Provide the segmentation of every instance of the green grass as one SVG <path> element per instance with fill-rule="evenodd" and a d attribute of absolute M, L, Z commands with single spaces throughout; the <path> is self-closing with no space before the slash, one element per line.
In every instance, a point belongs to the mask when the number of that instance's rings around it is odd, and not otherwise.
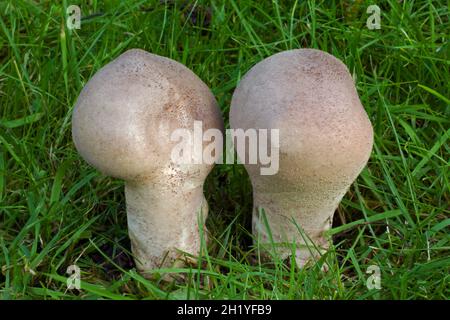
<path fill-rule="evenodd" d="M 450 197 L 449 164 L 450 144 L 449 5 L 442 0 L 380 1 L 280 1 L 198 1 L 192 6 L 179 1 L 88 1 L 64 1 L 63 5 L 47 1 L 7 0 L 0 4 L 0 299 L 123 299 L 128 298 L 167 299 L 448 299 L 450 295 Z M 215 93 L 227 126 L 231 95 L 240 78 L 256 63 L 277 52 L 298 47 L 318 48 L 329 52 L 344 61 L 356 79 L 358 92 L 374 127 L 375 145 L 368 165 L 346 195 L 335 215 L 333 234 L 334 246 L 322 259 L 331 266 L 326 274 L 317 267 L 300 270 L 290 263 L 279 261 L 269 264 L 258 260 L 258 251 L 251 246 L 250 225 L 252 202 L 251 185 L 242 165 L 217 165 L 204 186 L 211 210 L 207 223 L 213 241 L 199 259 L 198 265 L 169 271 L 185 275 L 182 279 L 166 282 L 160 278 L 145 280 L 135 271 L 129 251 L 123 182 L 103 176 L 79 158 L 71 139 L 71 112 L 81 88 L 98 69 L 129 48 L 139 48 L 180 61 L 193 70 Z M 81 30 L 70 31 L 65 26 L 65 6 L 80 3 L 83 17 Z M 66 268 L 73 263 L 81 268 L 82 292 L 66 289 Z M 381 7 L 381 30 L 367 30 L 366 7 L 374 2 Z M 373 264 L 381 269 L 381 290 L 366 288 L 367 270 Z"/>

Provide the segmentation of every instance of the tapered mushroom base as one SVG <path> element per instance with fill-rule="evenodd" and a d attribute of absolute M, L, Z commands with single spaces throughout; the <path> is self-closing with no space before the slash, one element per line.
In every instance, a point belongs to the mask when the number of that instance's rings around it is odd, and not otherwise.
<path fill-rule="evenodd" d="M 141 183 L 127 183 L 125 189 L 127 208 L 128 227 L 132 250 L 138 271 L 146 278 L 153 278 L 152 270 L 161 268 L 182 267 L 188 264 L 193 264 L 196 260 L 183 253 L 196 256 L 200 254 L 202 241 L 207 244 L 207 233 L 205 222 L 208 212 L 208 206 L 203 194 L 203 185 L 186 190 L 178 189 L 162 188 L 161 185 Z"/>
<path fill-rule="evenodd" d="M 302 267 L 313 264 L 328 250 L 330 241 L 323 234 L 322 230 L 304 230 L 299 224 L 292 221 L 286 221 L 284 225 L 284 231 L 279 231 L 273 230 L 273 223 L 268 222 L 269 218 L 263 219 L 260 209 L 256 210 L 252 218 L 253 230 L 253 234 L 255 238 L 255 244 L 259 246 L 262 250 L 262 255 L 273 261 L 276 255 L 279 259 L 284 260 L 291 257 L 295 251 L 295 260 L 298 267 Z M 267 227 L 268 224 L 270 232 Z"/>
<path fill-rule="evenodd" d="M 325 232 L 331 228 L 332 218 L 339 199 L 335 200 L 327 206 L 322 207 L 310 208 L 306 207 L 298 194 L 286 192 L 279 193 L 260 193 L 254 196 L 255 200 L 252 221 L 252 229 L 255 241 L 259 242 L 259 246 L 262 250 L 264 255 L 273 260 L 276 254 L 280 260 L 287 259 L 295 253 L 295 260 L 298 267 L 302 267 L 314 264 L 329 248 L 331 240 L 325 236 Z"/>

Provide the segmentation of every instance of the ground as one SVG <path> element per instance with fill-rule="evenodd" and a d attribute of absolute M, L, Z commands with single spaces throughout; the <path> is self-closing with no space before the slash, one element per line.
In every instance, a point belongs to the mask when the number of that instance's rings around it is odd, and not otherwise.
<path fill-rule="evenodd" d="M 98 298 L 123 299 L 408 299 L 448 299 L 450 295 L 449 217 L 450 207 L 449 156 L 450 152 L 449 7 L 443 0 L 388 1 L 235 1 L 107 1 L 68 2 L 9 0 L 0 2 L 0 264 L 0 299 L 94 299 Z M 252 202 L 251 185 L 242 165 L 217 165 L 206 182 L 205 192 L 211 209 L 207 223 L 212 241 L 194 266 L 170 271 L 183 277 L 168 281 L 157 273 L 154 280 L 146 280 L 137 273 L 131 258 L 126 222 L 123 182 L 103 175 L 83 161 L 76 151 L 71 138 L 71 112 L 80 90 L 98 69 L 129 48 L 139 48 L 177 60 L 193 70 L 212 90 L 218 101 L 227 127 L 231 95 L 239 80 L 254 64 L 275 53 L 294 48 L 317 48 L 333 54 L 347 65 L 356 80 L 358 93 L 374 127 L 375 143 L 368 165 L 346 194 L 335 215 L 333 232 L 334 246 L 321 259 L 331 265 L 327 273 L 317 267 L 299 269 L 289 261 L 264 262 L 259 260 L 250 235 Z M 81 29 L 68 30 L 65 8 L 71 4 L 81 5 Z M 81 273 L 81 290 L 67 288 L 67 267 L 77 265 Z M 372 4 L 380 6 L 380 29 L 369 29 L 367 7 Z M 375 282 L 379 270 L 380 283 Z"/>

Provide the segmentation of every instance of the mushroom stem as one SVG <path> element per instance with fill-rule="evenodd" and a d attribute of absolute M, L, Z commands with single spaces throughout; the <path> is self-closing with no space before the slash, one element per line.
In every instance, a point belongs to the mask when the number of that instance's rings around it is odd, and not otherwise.
<path fill-rule="evenodd" d="M 208 213 L 208 206 L 203 193 L 203 184 L 190 189 L 180 189 L 175 190 L 164 183 L 144 182 L 127 182 L 125 186 L 125 194 L 127 206 L 127 217 L 129 233 L 133 253 L 136 259 L 137 269 L 143 272 L 157 268 L 173 266 L 174 261 L 182 257 L 182 251 L 196 256 L 200 252 L 201 234 L 206 238 L 204 223 Z M 204 232 L 199 232 L 199 221 Z"/>
<path fill-rule="evenodd" d="M 305 265 L 312 256 L 319 256 L 319 253 L 325 251 L 329 246 L 329 240 L 324 236 L 324 232 L 330 229 L 332 222 L 331 218 L 335 210 L 345 193 L 344 191 L 337 197 L 324 202 L 323 199 L 314 194 L 310 194 L 294 192 L 254 192 L 253 228 L 253 233 L 260 243 L 270 248 L 271 235 L 273 242 L 280 244 L 276 246 L 276 252 L 281 259 L 285 259 L 292 254 L 292 244 L 295 243 L 296 249 L 296 253 L 295 258 L 298 265 Z M 270 229 L 270 236 L 269 234 L 268 226 Z"/>

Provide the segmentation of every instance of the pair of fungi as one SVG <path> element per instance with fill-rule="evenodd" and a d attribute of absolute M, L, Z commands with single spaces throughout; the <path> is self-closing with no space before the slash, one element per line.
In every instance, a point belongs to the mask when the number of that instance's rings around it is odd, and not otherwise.
<path fill-rule="evenodd" d="M 170 140 L 171 133 L 178 128 L 193 130 L 193 121 L 202 121 L 204 130 L 215 128 L 223 132 L 224 126 L 219 107 L 209 88 L 190 70 L 178 62 L 137 49 L 126 52 L 97 72 L 82 90 L 73 111 L 72 128 L 75 145 L 82 157 L 89 163 L 105 174 L 125 180 L 125 190 L 129 235 L 138 269 L 143 273 L 182 261 L 180 251 L 198 256 L 201 244 L 201 234 L 206 235 L 204 223 L 209 207 L 203 194 L 203 183 L 212 168 L 212 164 L 176 164 L 171 161 L 171 152 L 176 143 Z M 274 175 L 260 175 L 261 164 L 245 164 L 253 186 L 253 234 L 268 254 L 274 248 L 281 259 L 293 254 L 293 244 L 296 245 L 295 259 L 300 266 L 316 255 L 311 247 L 325 250 L 329 243 L 324 234 L 330 227 L 334 212 L 349 187 L 367 163 L 372 148 L 373 133 L 371 124 L 358 97 L 352 77 L 344 64 L 328 53 L 311 49 L 298 49 L 278 53 L 256 64 L 241 80 L 232 97 L 229 125 L 234 129 L 279 129 L 279 171 Z"/>

